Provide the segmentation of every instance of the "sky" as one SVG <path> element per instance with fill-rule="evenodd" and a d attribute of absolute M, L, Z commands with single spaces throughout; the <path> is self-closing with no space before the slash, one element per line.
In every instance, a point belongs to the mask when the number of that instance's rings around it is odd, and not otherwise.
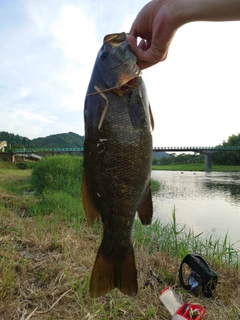
<path fill-rule="evenodd" d="M 32 139 L 60 133 L 74 132 L 84 136 L 83 106 L 86 92 L 97 53 L 106 34 L 124 31 L 128 32 L 135 17 L 140 10 L 148 1 L 144 0 L 121 0 L 121 5 L 111 0 L 10 0 L 0 0 L 0 131 L 5 131 Z M 165 61 L 143 71 L 142 76 L 145 82 L 155 122 L 153 146 L 214 146 L 228 140 L 229 135 L 240 134 L 240 22 L 194 22 L 181 27 L 177 32 L 170 47 L 168 57 Z"/>

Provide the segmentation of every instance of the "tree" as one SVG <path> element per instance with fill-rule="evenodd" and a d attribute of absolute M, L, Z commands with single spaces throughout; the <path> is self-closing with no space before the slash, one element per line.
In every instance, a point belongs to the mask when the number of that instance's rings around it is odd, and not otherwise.
<path fill-rule="evenodd" d="M 223 152 L 214 153 L 212 156 L 213 163 L 221 165 L 240 165 L 240 151 L 221 151 Z M 234 134 L 229 137 L 227 142 L 225 141 L 223 141 L 222 145 L 219 146 L 240 146 L 240 134 L 236 135 L 235 136 Z"/>

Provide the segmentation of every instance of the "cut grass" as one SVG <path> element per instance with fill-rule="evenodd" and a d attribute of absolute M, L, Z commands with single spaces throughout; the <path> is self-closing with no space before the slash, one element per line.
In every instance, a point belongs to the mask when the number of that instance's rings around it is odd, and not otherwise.
<path fill-rule="evenodd" d="M 88 292 L 91 272 L 101 238 L 101 225 L 95 224 L 93 230 L 87 227 L 81 210 L 76 214 L 74 205 L 71 213 L 67 214 L 66 207 L 71 206 L 71 199 L 64 208 L 63 202 L 71 195 L 61 190 L 56 191 L 44 190 L 43 196 L 35 196 L 29 192 L 28 180 L 31 174 L 30 170 L 8 170 L 0 176 L 0 243 L 1 247 L 0 274 L 0 318 L 4 320 L 27 319 L 41 320 L 74 319 L 173 319 L 159 299 L 159 292 L 167 285 L 173 286 L 178 295 L 185 301 L 200 303 L 206 308 L 206 319 L 238 319 L 240 315 L 240 304 L 238 254 L 228 242 L 227 235 L 222 243 L 211 238 L 202 240 L 200 235 L 196 235 L 186 226 L 180 226 L 174 211 L 169 225 L 164 226 L 157 220 L 151 226 L 143 227 L 136 218 L 133 233 L 133 237 L 138 275 L 139 292 L 135 298 L 122 295 L 118 290 L 114 290 L 105 296 L 97 299 L 91 299 Z M 203 254 L 217 272 L 219 277 L 219 283 L 212 299 L 206 299 L 201 296 L 197 298 L 193 296 L 179 285 L 178 276 L 179 265 L 182 257 L 189 252 Z M 150 269 L 157 273 L 163 282 L 162 284 L 154 283 L 152 290 L 149 285 L 144 289 L 144 285 L 149 276 Z M 16 184 L 16 189 L 9 190 L 6 186 L 8 181 L 22 181 Z M 47 213 L 43 206 L 50 207 Z M 42 200 L 48 192 L 48 199 Z"/>
<path fill-rule="evenodd" d="M 160 170 L 179 171 L 206 171 L 205 167 L 203 163 L 195 163 L 193 164 L 181 164 L 161 165 L 153 165 L 152 168 L 154 170 Z M 221 172 L 219 171 L 228 172 L 239 172 L 240 170 L 240 166 L 230 166 L 214 165 L 213 163 L 212 168 L 210 171 L 216 171 Z"/>

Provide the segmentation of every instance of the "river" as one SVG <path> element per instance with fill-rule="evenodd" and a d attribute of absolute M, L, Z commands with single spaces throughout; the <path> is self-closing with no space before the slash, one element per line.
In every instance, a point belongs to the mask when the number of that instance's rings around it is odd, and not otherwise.
<path fill-rule="evenodd" d="M 219 239 L 223 241 L 228 232 L 228 240 L 230 244 L 238 243 L 233 246 L 240 248 L 240 173 L 216 172 L 158 171 L 152 171 L 152 178 L 160 182 L 160 190 L 153 196 L 154 208 L 154 218 L 158 218 L 163 224 L 168 224 L 172 216 L 172 212 L 175 206 L 176 212 L 177 223 L 182 226 L 184 224 L 192 229 L 195 235 L 203 231 L 203 237 L 208 238 L 211 234 L 214 239 Z"/>

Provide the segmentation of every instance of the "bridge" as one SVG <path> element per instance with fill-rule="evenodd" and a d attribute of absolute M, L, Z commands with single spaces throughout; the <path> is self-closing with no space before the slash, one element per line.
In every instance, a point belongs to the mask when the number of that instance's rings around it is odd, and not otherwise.
<path fill-rule="evenodd" d="M 212 167 L 212 156 L 211 158 L 212 153 L 216 152 L 225 151 L 240 151 L 240 146 L 204 146 L 199 147 L 195 146 L 184 146 L 180 147 L 155 147 L 153 148 L 153 152 L 191 152 L 200 153 L 205 155 L 205 169 L 209 171 Z M 41 155 L 50 154 L 71 153 L 82 154 L 83 152 L 83 147 L 80 147 L 76 148 L 30 148 L 16 149 L 10 154 L 25 154 L 29 153 L 33 154 L 43 154 Z M 6 141 L 2 141 L 5 142 L 6 144 Z"/>
<path fill-rule="evenodd" d="M 155 152 L 163 152 L 168 151 L 175 152 L 190 151 L 198 153 L 209 152 L 229 151 L 240 151 L 240 146 L 204 146 L 199 147 L 195 146 L 185 146 L 181 147 L 154 147 L 153 150 Z"/>
<path fill-rule="evenodd" d="M 230 151 L 240 151 L 240 146 L 223 146 L 207 147 L 186 146 L 182 147 L 153 147 L 153 151 L 156 152 L 164 152 L 168 151 L 173 152 L 179 152 L 186 151 L 200 153 L 209 152 Z M 38 153 L 43 152 L 41 153 L 48 152 L 60 153 L 77 152 L 83 152 L 83 147 L 76 147 L 74 148 L 28 148 L 16 149 L 13 151 L 14 153 L 29 152 L 33 153 Z"/>
<path fill-rule="evenodd" d="M 36 161 L 41 159 L 42 156 L 60 154 L 67 154 L 65 153 L 71 154 L 75 154 L 82 155 L 83 151 L 83 147 L 80 147 L 76 148 L 22 148 L 14 149 L 13 151 L 5 152 L 0 153 L 0 157 L 6 161 L 5 159 L 9 159 L 7 160 L 12 162 L 19 161 L 19 159 L 22 159 L 22 161 L 29 160 L 31 161 L 34 160 Z"/>
<path fill-rule="evenodd" d="M 14 149 L 13 151 L 2 153 L 0 153 L 0 157 L 6 159 L 13 162 L 22 160 L 23 161 L 28 161 L 26 160 L 32 161 L 36 161 L 40 160 L 43 156 L 52 155 L 63 154 L 67 154 L 82 155 L 83 153 L 83 147 L 79 147 L 77 148 L 22 148 Z"/>
<path fill-rule="evenodd" d="M 27 152 L 36 153 L 63 153 L 78 152 L 82 153 L 83 151 L 83 147 L 77 147 L 75 148 L 28 148 L 16 149 L 12 152 L 15 153 L 29 153 Z"/>
<path fill-rule="evenodd" d="M 187 147 L 154 147 L 153 150 L 155 152 L 164 152 L 168 151 L 173 152 L 191 152 L 200 153 L 205 155 L 205 169 L 209 171 L 212 167 L 212 153 L 216 152 L 225 151 L 240 151 L 240 146 L 223 146 L 207 147 L 201 146 L 203 147 L 189 146 L 191 147 L 185 146 Z"/>

